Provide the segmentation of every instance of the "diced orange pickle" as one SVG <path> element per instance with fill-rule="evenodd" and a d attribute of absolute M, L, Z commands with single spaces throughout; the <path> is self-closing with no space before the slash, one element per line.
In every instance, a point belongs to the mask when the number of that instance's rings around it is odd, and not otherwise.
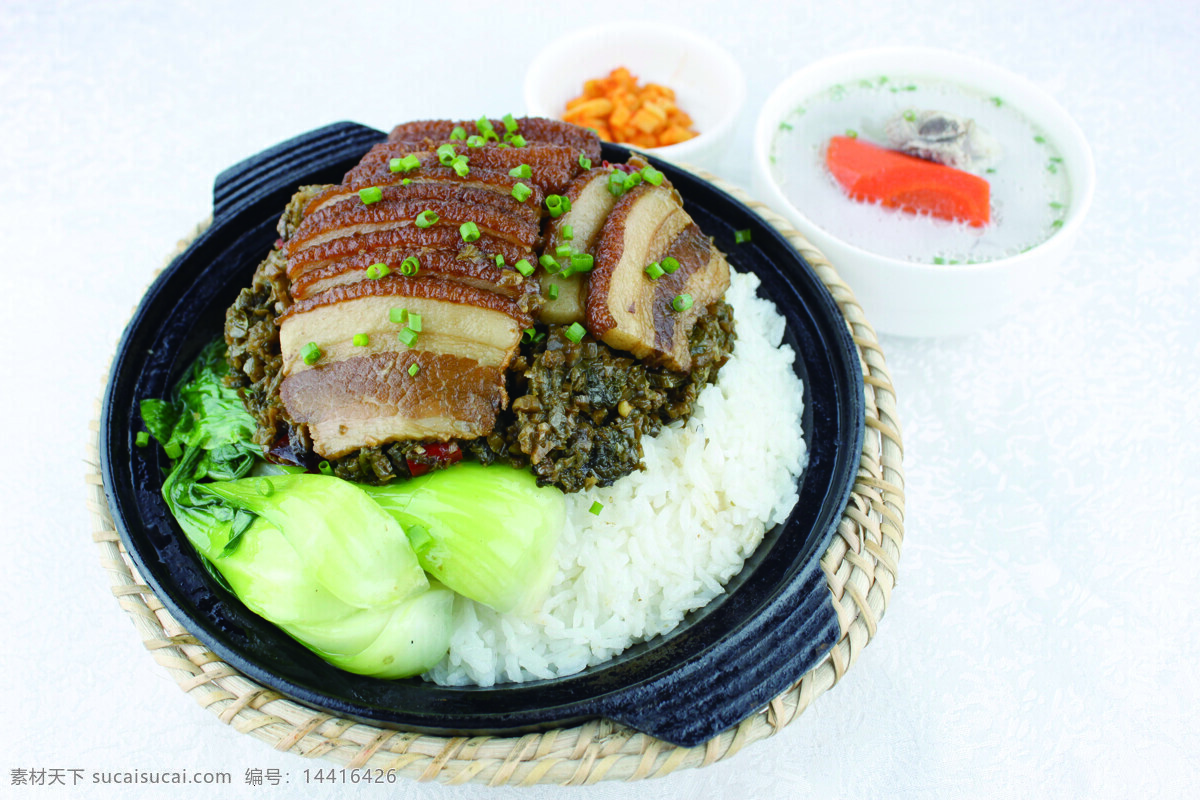
<path fill-rule="evenodd" d="M 621 142 L 649 148 L 674 144 L 695 137 L 692 118 L 676 106 L 674 90 L 661 84 L 649 83 L 639 87 L 637 78 L 625 67 L 617 67 L 604 77 L 585 81 L 583 94 L 567 102 L 563 117 L 565 121 L 595 129 L 600 137 L 608 141 Z"/>

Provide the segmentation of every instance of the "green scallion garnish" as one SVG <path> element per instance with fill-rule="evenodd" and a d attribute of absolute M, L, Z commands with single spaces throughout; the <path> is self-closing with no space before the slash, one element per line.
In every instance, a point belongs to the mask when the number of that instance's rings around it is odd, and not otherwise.
<path fill-rule="evenodd" d="M 460 234 L 463 241 L 470 243 L 478 240 L 481 234 L 476 223 L 472 221 L 464 222 L 460 227 Z"/>
<path fill-rule="evenodd" d="M 382 189 L 379 187 L 370 187 L 359 190 L 358 194 L 361 200 L 365 204 L 371 204 L 382 200 Z"/>
<path fill-rule="evenodd" d="M 427 209 L 419 213 L 415 220 L 415 225 L 420 228 L 427 228 L 438 222 L 440 218 L 434 211 Z"/>
<path fill-rule="evenodd" d="M 666 273 L 671 274 L 678 270 L 680 264 L 676 258 L 672 257 L 667 257 L 661 260 L 661 264 L 662 268 Z"/>
<path fill-rule="evenodd" d="M 414 277 L 418 275 L 420 267 L 419 259 L 415 256 L 407 256 L 402 262 L 400 268 L 401 274 L 407 277 Z"/>
<path fill-rule="evenodd" d="M 556 218 L 562 215 L 565 210 L 562 196 L 553 194 L 546 197 L 545 202 L 546 207 L 551 216 Z"/>
<path fill-rule="evenodd" d="M 572 256 L 573 251 L 570 245 L 564 244 L 557 246 L 554 251 L 554 254 L 557 259 L 568 259 Z"/>
<path fill-rule="evenodd" d="M 392 158 L 389 162 L 389 170 L 392 172 L 408 172 L 418 168 L 420 165 L 420 160 L 416 155 L 410 154 L 402 158 Z"/>
<path fill-rule="evenodd" d="M 564 336 L 572 342 L 579 343 L 586 333 L 586 329 L 577 322 L 573 322 L 569 327 L 564 330 Z"/>
<path fill-rule="evenodd" d="M 451 144 L 443 144 L 436 149 L 436 153 L 441 164 L 445 166 L 450 166 L 453 161 L 458 154 L 455 145 Z"/>
<path fill-rule="evenodd" d="M 144 431 L 137 432 L 135 439 L 135 445 L 140 448 L 145 447 L 149 444 L 150 437 L 148 432 Z"/>
<path fill-rule="evenodd" d="M 521 134 L 512 134 L 508 140 L 513 147 L 517 147 L 519 148 L 527 146 L 527 141 Z"/>
<path fill-rule="evenodd" d="M 691 308 L 693 304 L 693 299 L 691 295 L 686 293 L 682 293 L 674 298 L 671 303 L 673 309 L 677 312 L 684 312 Z"/>
<path fill-rule="evenodd" d="M 643 175 L 639 172 L 627 173 L 623 180 L 625 192 L 632 189 L 643 182 Z"/>
<path fill-rule="evenodd" d="M 485 115 L 476 122 L 477 128 L 482 134 L 486 140 L 500 141 L 500 137 L 496 132 L 492 123 Z"/>
<path fill-rule="evenodd" d="M 515 133 L 519 127 L 517 122 L 511 113 L 507 113 L 502 120 L 506 130 L 509 133 Z"/>
<path fill-rule="evenodd" d="M 502 254 L 496 254 L 494 258 L 494 262 L 497 267 L 501 268 L 505 266 L 504 258 Z"/>
<path fill-rule="evenodd" d="M 530 179 L 532 176 L 532 171 L 529 164 L 522 164 L 517 167 L 510 169 L 508 174 L 512 177 L 524 179 Z"/>
<path fill-rule="evenodd" d="M 735 231 L 735 243 L 739 244 L 751 241 L 751 229 L 743 229 Z"/>
<path fill-rule="evenodd" d="M 589 508 L 589 513 L 595 515 L 599 515 L 603 509 L 603 504 L 596 500 Z"/>
<path fill-rule="evenodd" d="M 593 267 L 594 263 L 594 259 L 592 255 L 587 253 L 578 253 L 570 255 L 570 267 L 573 272 L 583 272 L 590 271 Z"/>
<path fill-rule="evenodd" d="M 366 275 L 368 279 L 378 279 L 390 274 L 391 271 L 389 266 L 384 263 L 380 262 L 368 266 L 366 270 Z"/>
<path fill-rule="evenodd" d="M 532 188 L 521 182 L 517 182 L 513 187 L 511 193 L 514 198 L 519 202 L 525 202 L 533 193 Z"/>
<path fill-rule="evenodd" d="M 585 170 L 590 170 L 592 166 L 591 159 L 581 150 L 578 160 L 580 167 Z"/>
<path fill-rule="evenodd" d="M 422 331 L 422 315 L 414 312 L 409 312 L 407 323 L 408 328 L 418 333 Z"/>
<path fill-rule="evenodd" d="M 563 225 L 561 230 L 561 234 L 564 239 L 569 240 L 573 240 L 573 227 L 570 225 Z"/>
<path fill-rule="evenodd" d="M 548 254 L 544 254 L 538 258 L 541 266 L 551 273 L 557 272 L 559 270 L 560 266 L 553 256 Z"/>
<path fill-rule="evenodd" d="M 466 139 L 467 146 L 471 148 L 481 148 L 487 143 L 483 136 L 473 135 Z"/>
<path fill-rule="evenodd" d="M 1043 136 L 1039 135 L 1035 135 L 1033 138 L 1034 141 L 1039 144 L 1045 144 L 1046 140 Z"/>
<path fill-rule="evenodd" d="M 450 134 L 449 139 L 461 141 L 467 138 L 466 132 L 464 126 L 455 126 Z"/>
<path fill-rule="evenodd" d="M 420 365 L 414 362 L 409 367 L 407 371 L 411 377 L 415 377 L 418 373 L 420 369 Z"/>
<path fill-rule="evenodd" d="M 559 286 L 556 284 L 549 284 L 547 291 L 547 298 L 551 300 L 557 300 L 559 295 Z"/>
<path fill-rule="evenodd" d="M 315 364 L 322 357 L 322 352 L 319 347 L 315 342 L 309 342 L 301 348 L 300 354 L 302 359 L 306 364 L 311 365 Z"/>
<path fill-rule="evenodd" d="M 410 328 L 406 327 L 398 333 L 398 339 L 401 343 L 410 348 L 414 346 L 418 339 L 418 333 Z"/>
<path fill-rule="evenodd" d="M 327 476 L 331 476 L 333 473 L 332 467 L 329 461 L 323 459 L 318 465 L 318 471 L 323 475 Z"/>
<path fill-rule="evenodd" d="M 663 173 L 651 166 L 648 165 L 641 170 L 641 174 L 646 182 L 656 186 L 661 185 L 664 179 Z"/>
<path fill-rule="evenodd" d="M 407 321 L 408 317 L 408 310 L 405 308 L 394 307 L 389 310 L 389 321 L 394 324 L 404 325 Z"/>
<path fill-rule="evenodd" d="M 909 109 L 903 112 L 903 118 L 907 121 L 911 122 L 916 120 L 916 115 L 915 110 Z"/>
<path fill-rule="evenodd" d="M 664 271 L 659 262 L 653 262 L 645 267 L 645 272 L 651 280 L 656 280 L 664 274 Z"/>
<path fill-rule="evenodd" d="M 164 447 L 164 452 L 170 459 L 175 460 L 179 459 L 182 454 L 182 446 L 177 442 L 168 442 Z"/>
<path fill-rule="evenodd" d="M 364 347 L 369 345 L 369 338 L 368 334 L 362 333 L 358 333 L 353 336 L 352 343 L 354 347 Z"/>
<path fill-rule="evenodd" d="M 859 137 L 857 131 L 853 129 L 848 129 L 845 131 L 845 135 L 852 139 Z"/>
<path fill-rule="evenodd" d="M 620 197 L 625 193 L 626 189 L 624 173 L 615 169 L 610 174 L 608 180 L 607 187 L 610 193 L 616 197 Z"/>
<path fill-rule="evenodd" d="M 469 160 L 467 156 L 463 155 L 460 155 L 453 159 L 450 165 L 459 177 L 466 177 L 469 173 Z"/>
<path fill-rule="evenodd" d="M 524 276 L 528 277 L 528 276 L 532 275 L 535 269 L 527 259 L 520 259 L 514 266 L 516 270 Z"/>

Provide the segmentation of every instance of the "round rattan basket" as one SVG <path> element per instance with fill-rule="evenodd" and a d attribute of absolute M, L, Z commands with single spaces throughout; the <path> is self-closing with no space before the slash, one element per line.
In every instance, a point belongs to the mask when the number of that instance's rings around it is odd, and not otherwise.
<path fill-rule="evenodd" d="M 131 617 L 147 649 L 187 694 L 236 730 L 303 757 L 328 759 L 345 767 L 390 770 L 411 779 L 451 784 L 526 785 L 539 784 L 584 785 L 606 780 L 634 780 L 662 776 L 679 769 L 701 767 L 732 756 L 747 745 L 772 735 L 790 723 L 845 674 L 874 636 L 895 584 L 903 536 L 904 498 L 901 434 L 892 382 L 877 337 L 850 290 L 824 256 L 778 214 L 712 175 L 697 173 L 751 207 L 786 238 L 812 266 L 840 308 L 859 353 L 865 388 L 866 429 L 857 478 L 835 534 L 820 563 L 841 628 L 838 641 L 812 670 L 758 712 L 699 747 L 680 748 L 604 719 L 522 736 L 445 737 L 376 727 L 308 708 L 241 675 L 176 622 L 137 573 L 118 536 L 106 499 L 99 464 L 99 422 L 94 420 L 89 438 L 87 499 L 94 523 L 93 537 L 121 608 Z M 180 241 L 179 253 L 191 242 Z"/>

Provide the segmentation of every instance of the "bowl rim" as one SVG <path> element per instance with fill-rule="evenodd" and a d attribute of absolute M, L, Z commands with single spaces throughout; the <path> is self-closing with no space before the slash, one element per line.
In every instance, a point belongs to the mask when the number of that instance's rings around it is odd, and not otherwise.
<path fill-rule="evenodd" d="M 739 63 L 730 53 L 713 39 L 689 29 L 674 26 L 666 27 L 652 21 L 637 19 L 607 22 L 578 29 L 552 41 L 542 48 L 527 67 L 523 87 L 524 101 L 529 115 L 561 118 L 561 110 L 551 108 L 543 101 L 540 92 L 543 84 L 534 80 L 544 73 L 556 57 L 578 45 L 598 39 L 609 33 L 628 32 L 631 27 L 638 29 L 652 29 L 656 38 L 663 42 L 684 43 L 704 51 L 704 59 L 719 62 L 721 71 L 727 74 L 734 93 L 725 104 L 725 110 L 715 126 L 691 139 L 677 144 L 654 148 L 644 148 L 617 142 L 619 146 L 651 154 L 659 158 L 675 159 L 699 150 L 729 134 L 737 123 L 746 98 L 747 89 L 745 75 Z"/>
<path fill-rule="evenodd" d="M 1088 212 L 1094 198 L 1096 179 L 1094 158 L 1087 140 L 1078 124 L 1049 93 L 1025 77 L 985 60 L 946 49 L 917 46 L 893 46 L 850 51 L 814 61 L 792 74 L 773 89 L 758 113 L 754 134 L 752 167 L 762 191 L 770 194 L 769 202 L 789 214 L 795 224 L 818 231 L 820 238 L 833 242 L 866 266 L 907 270 L 932 276 L 947 275 L 956 276 L 985 274 L 1009 269 L 1040 260 L 1045 254 L 1074 239 Z M 798 88 L 831 71 L 844 70 L 846 80 L 854 79 L 862 64 L 883 59 L 925 59 L 935 64 L 957 65 L 971 69 L 974 75 L 966 79 L 946 78 L 970 88 L 979 88 L 977 74 L 986 76 L 983 81 L 1003 82 L 1016 89 L 1014 105 L 1034 123 L 1051 130 L 1066 155 L 1067 145 L 1076 150 L 1069 165 L 1072 200 L 1062 227 L 1047 239 L 1017 255 L 971 264 L 937 264 L 907 260 L 874 252 L 826 231 L 792 202 L 774 179 L 769 161 L 772 138 L 786 109 L 804 98 L 798 97 Z M 1043 113 L 1033 117 L 1026 109 L 1031 104 L 1042 107 Z M 938 67 L 916 66 L 914 72 L 928 72 Z M 821 90 L 815 88 L 805 96 Z"/>

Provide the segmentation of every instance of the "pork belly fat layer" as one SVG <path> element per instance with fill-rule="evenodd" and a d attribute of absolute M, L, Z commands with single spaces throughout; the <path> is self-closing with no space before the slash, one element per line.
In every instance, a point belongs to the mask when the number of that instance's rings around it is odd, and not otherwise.
<path fill-rule="evenodd" d="M 724 294 L 729 284 L 729 265 L 681 207 L 676 193 L 668 188 L 643 184 L 624 195 L 612 210 L 596 245 L 595 266 L 589 279 L 586 313 L 588 329 L 605 343 L 672 370 L 687 371 L 691 365 L 689 338 L 697 316 Z M 680 267 L 651 281 L 644 267 L 668 257 L 676 258 Z M 671 301 L 685 293 L 692 297 L 692 307 L 677 312 Z"/>
<path fill-rule="evenodd" d="M 386 264 L 393 274 L 400 274 L 403 261 L 410 256 L 418 259 L 420 277 L 430 277 L 452 280 L 480 289 L 492 291 L 512 300 L 538 291 L 538 284 L 531 279 L 527 279 L 511 267 L 499 267 L 491 260 L 480 258 L 460 258 L 453 252 L 409 250 L 401 249 L 394 251 L 371 252 L 354 255 L 301 275 L 291 286 L 292 296 L 297 300 L 303 300 L 334 287 L 369 279 L 366 275 L 368 268 L 378 263 Z"/>
<path fill-rule="evenodd" d="M 280 394 L 292 418 L 309 426 L 316 452 L 326 458 L 338 458 L 357 449 L 403 440 L 474 438 L 491 433 L 498 411 L 506 403 L 501 367 L 481 365 L 469 358 L 419 351 L 373 353 L 348 359 L 290 376 L 283 381 Z M 419 368 L 415 376 L 408 372 L 414 363 Z"/>
<path fill-rule="evenodd" d="M 617 199 L 608 189 L 608 180 L 612 170 L 595 168 L 579 176 L 568 187 L 566 194 L 571 203 L 571 210 L 550 222 L 547 229 L 545 250 L 552 254 L 559 245 L 568 245 L 577 253 L 592 253 L 600 232 Z M 586 273 L 578 273 L 565 278 L 547 273 L 544 269 L 539 272 L 544 297 L 552 284 L 558 286 L 558 297 L 553 300 L 546 299 L 538 318 L 545 323 L 566 324 L 584 320 L 588 281 Z M 567 239 L 563 233 L 569 225 L 573 238 Z"/>

